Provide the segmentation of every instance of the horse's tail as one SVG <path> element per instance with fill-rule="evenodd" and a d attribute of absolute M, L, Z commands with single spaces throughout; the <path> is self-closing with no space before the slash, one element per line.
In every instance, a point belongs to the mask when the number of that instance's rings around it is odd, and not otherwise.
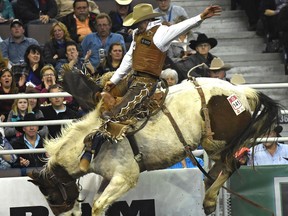
<path fill-rule="evenodd" d="M 251 119 L 245 130 L 237 137 L 236 137 L 228 144 L 226 149 L 222 153 L 222 157 L 233 157 L 236 151 L 237 151 L 242 147 L 251 147 L 257 145 L 256 139 L 261 137 L 271 131 L 277 122 L 278 118 L 279 110 L 280 112 L 281 105 L 266 95 L 260 92 L 254 90 L 245 92 L 250 105 L 253 112 Z"/>

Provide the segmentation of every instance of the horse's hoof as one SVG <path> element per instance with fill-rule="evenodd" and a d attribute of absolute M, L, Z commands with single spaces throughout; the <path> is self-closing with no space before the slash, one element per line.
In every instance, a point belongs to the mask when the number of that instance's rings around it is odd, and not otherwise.
<path fill-rule="evenodd" d="M 205 206 L 207 207 L 203 206 L 205 214 L 208 215 L 209 215 L 214 212 L 215 212 L 216 208 L 216 205 L 212 205 L 214 206 Z"/>

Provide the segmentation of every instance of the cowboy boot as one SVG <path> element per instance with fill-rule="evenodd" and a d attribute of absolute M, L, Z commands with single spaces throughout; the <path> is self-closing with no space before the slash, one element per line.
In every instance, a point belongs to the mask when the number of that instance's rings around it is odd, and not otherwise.
<path fill-rule="evenodd" d="M 84 141 L 85 147 L 85 151 L 80 160 L 80 162 L 79 167 L 81 171 L 87 173 L 87 172 L 89 169 L 92 158 L 93 160 L 92 155 L 96 153 L 95 152 L 98 146 L 102 144 L 105 141 L 102 135 L 98 132 L 96 132 L 96 134 L 94 136 L 90 134 L 85 137 Z"/>

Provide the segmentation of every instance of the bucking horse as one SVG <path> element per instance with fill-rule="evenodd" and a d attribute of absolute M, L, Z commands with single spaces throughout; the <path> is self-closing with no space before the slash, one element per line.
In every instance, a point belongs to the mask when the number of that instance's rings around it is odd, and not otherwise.
<path fill-rule="evenodd" d="M 226 181 L 239 167 L 234 155 L 241 147 L 251 147 L 257 144 L 256 139 L 261 137 L 272 129 L 277 121 L 280 105 L 264 94 L 249 87 L 234 85 L 228 82 L 213 78 L 199 78 L 192 80 L 187 80 L 170 88 L 164 103 L 160 106 L 160 111 L 150 117 L 145 126 L 137 131 L 134 135 L 142 160 L 136 159 L 127 137 L 117 142 L 109 139 L 103 144 L 91 163 L 88 173 L 96 173 L 102 176 L 103 180 L 93 202 L 92 216 L 101 216 L 111 204 L 136 185 L 141 171 L 163 169 L 178 162 L 187 157 L 187 146 L 192 150 L 201 145 L 214 162 L 214 164 L 208 173 L 211 177 L 205 179 L 205 195 L 203 203 L 204 212 L 208 215 L 215 211 L 218 192 Z M 84 76 L 72 71 L 64 75 L 64 85 L 66 78 L 70 83 L 66 90 L 74 96 L 82 106 L 92 110 L 79 120 L 69 124 L 63 128 L 60 135 L 56 139 L 45 140 L 45 148 L 49 155 L 48 163 L 40 172 L 36 171 L 30 174 L 33 183 L 37 185 L 46 198 L 49 205 L 55 215 L 71 215 L 79 194 L 79 190 L 76 180 L 87 173 L 83 173 L 79 168 L 79 163 L 84 147 L 84 138 L 89 134 L 94 132 L 103 122 L 100 110 L 100 103 L 95 99 L 101 90 L 99 86 Z M 138 125 L 146 119 L 139 120 Z"/>

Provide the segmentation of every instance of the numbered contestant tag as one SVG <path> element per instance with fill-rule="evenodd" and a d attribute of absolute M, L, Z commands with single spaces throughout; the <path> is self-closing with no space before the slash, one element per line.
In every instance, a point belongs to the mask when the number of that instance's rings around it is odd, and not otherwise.
<path fill-rule="evenodd" d="M 244 107 L 238 98 L 235 94 L 231 94 L 233 95 L 230 95 L 227 99 L 230 104 L 236 115 L 238 115 L 245 111 L 245 108 Z"/>

